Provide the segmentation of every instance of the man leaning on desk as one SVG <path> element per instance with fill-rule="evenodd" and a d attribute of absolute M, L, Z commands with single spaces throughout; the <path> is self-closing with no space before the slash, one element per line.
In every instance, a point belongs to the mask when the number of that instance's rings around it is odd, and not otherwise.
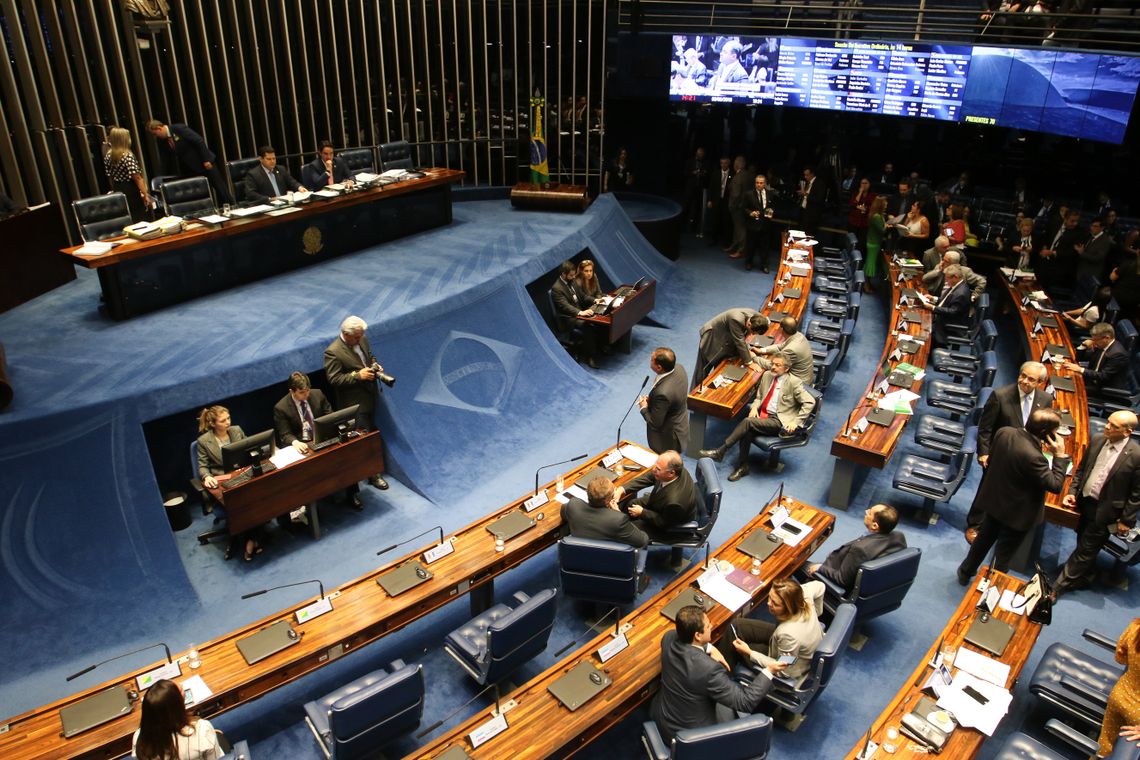
<path fill-rule="evenodd" d="M 334 150 L 332 142 L 328 140 L 322 140 L 318 145 L 318 152 L 314 161 L 302 167 L 302 181 L 305 187 L 316 190 L 329 185 L 341 183 L 352 183 L 350 172 L 346 163 L 342 158 L 334 156 Z"/>
<path fill-rule="evenodd" d="M 244 178 L 244 189 L 246 198 L 251 201 L 262 203 L 290 192 L 307 192 L 307 188 L 296 181 L 284 167 L 278 166 L 275 148 L 267 145 L 259 148 L 259 165 L 251 169 Z"/>

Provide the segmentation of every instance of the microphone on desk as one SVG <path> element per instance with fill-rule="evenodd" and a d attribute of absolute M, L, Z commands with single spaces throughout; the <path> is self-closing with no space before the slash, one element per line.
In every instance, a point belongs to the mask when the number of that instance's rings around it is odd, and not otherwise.
<path fill-rule="evenodd" d="M 120 654 L 106 659 L 102 661 L 89 666 L 71 675 L 67 676 L 65 680 L 69 682 L 105 664 L 161 645 L 164 649 L 168 665 L 173 662 L 169 647 L 163 642 L 156 642 L 132 651 Z"/>
<path fill-rule="evenodd" d="M 621 438 L 621 429 L 634 405 L 640 397 L 642 392 L 648 383 L 649 379 L 649 375 L 646 375 L 640 387 L 638 392 L 633 401 L 630 405 L 618 426 L 616 442 L 615 446 L 620 446 Z"/>
<path fill-rule="evenodd" d="M 416 734 L 415 738 L 419 739 L 434 731 L 463 710 L 465 708 L 488 692 L 493 690 L 495 695 L 495 702 L 494 715 L 501 715 L 499 684 L 492 684 L 480 691 L 444 718 L 431 725 L 422 731 Z"/>
<path fill-rule="evenodd" d="M 325 594 L 323 584 L 319 579 L 310 579 L 303 581 L 275 586 L 244 594 L 240 597 L 243 600 L 266 594 L 267 592 L 271 591 L 313 583 L 318 583 L 320 594 L 319 599 L 325 599 Z"/>
<path fill-rule="evenodd" d="M 581 634 L 559 650 L 553 654 L 555 658 L 559 657 L 578 643 L 590 633 L 596 632 L 601 622 L 612 616 L 616 612 L 620 612 L 620 607 L 615 606 L 599 619 L 583 633 Z M 615 621 L 615 626 L 614 637 L 620 635 L 620 622 L 621 616 L 620 613 Z"/>
<path fill-rule="evenodd" d="M 416 539 L 424 536 L 434 531 L 439 531 L 439 540 L 436 545 L 442 544 L 444 540 L 443 530 L 441 525 L 437 525 L 407 539 L 401 541 L 377 551 L 376 556 L 382 555 L 400 546 L 410 542 Z"/>
<path fill-rule="evenodd" d="M 535 480 L 534 494 L 537 495 L 539 491 L 538 485 L 539 483 L 539 473 L 544 469 L 551 467 L 578 461 L 588 456 L 588 452 L 563 461 L 543 465 L 536 469 Z"/>
<path fill-rule="evenodd" d="M 862 403 L 857 404 L 849 415 L 844 427 L 843 436 L 849 438 L 851 437 L 851 429 L 855 415 L 861 411 L 866 405 Z"/>

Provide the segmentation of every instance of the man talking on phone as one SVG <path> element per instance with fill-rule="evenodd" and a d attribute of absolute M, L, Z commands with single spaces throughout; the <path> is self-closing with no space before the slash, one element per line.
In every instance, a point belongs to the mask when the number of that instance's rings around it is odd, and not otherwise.
<path fill-rule="evenodd" d="M 994 570 L 1003 571 L 1008 569 L 1010 558 L 1025 537 L 1043 518 L 1045 492 L 1060 493 L 1070 464 L 1070 456 L 1066 454 L 1064 440 L 1057 432 L 1061 422 L 1060 413 L 1050 408 L 1033 410 L 1023 429 L 1010 426 L 999 429 L 993 435 L 987 472 L 978 489 L 974 501 L 984 512 L 977 536 L 956 572 L 960 585 L 967 586 L 991 547 L 997 544 L 993 564 Z M 1052 462 L 1043 454 L 1043 448 L 1051 452 Z"/>

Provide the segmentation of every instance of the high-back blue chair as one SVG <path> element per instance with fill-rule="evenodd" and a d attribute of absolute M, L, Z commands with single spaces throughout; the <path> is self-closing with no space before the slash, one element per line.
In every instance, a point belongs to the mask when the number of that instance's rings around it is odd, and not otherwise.
<path fill-rule="evenodd" d="M 813 579 L 824 582 L 825 590 L 824 604 L 829 611 L 834 612 L 840 604 L 853 604 L 856 609 L 856 622 L 861 623 L 900 608 L 902 602 L 916 578 L 921 557 L 921 550 L 917 547 L 907 547 L 901 550 L 866 561 L 858 569 L 851 590 L 844 589 L 826 577 L 815 575 Z"/>
<path fill-rule="evenodd" d="M 762 714 L 755 714 L 711 726 L 680 730 L 667 746 L 655 722 L 650 721 L 643 724 L 643 744 L 651 760 L 707 760 L 712 757 L 718 760 L 765 760 L 769 755 L 772 731 L 771 718 Z"/>
<path fill-rule="evenodd" d="M 123 228 L 131 224 L 132 220 L 125 195 L 119 191 L 73 201 L 72 206 L 82 238 L 86 241 L 98 241 L 123 235 Z"/>
<path fill-rule="evenodd" d="M 424 680 L 421 665 L 408 665 L 396 659 L 386 669 L 382 668 L 367 674 L 321 698 L 304 705 L 306 720 L 326 756 L 332 760 L 353 760 L 374 756 L 380 748 L 394 739 L 412 731 L 420 724 L 424 705 Z"/>
<path fill-rule="evenodd" d="M 695 549 L 699 549 L 707 542 L 719 515 L 723 489 L 713 460 L 706 457 L 698 460 L 696 469 L 697 511 L 696 520 L 670 527 L 666 531 L 668 540 L 652 541 L 652 545 L 665 545 Z"/>
<path fill-rule="evenodd" d="M 994 756 L 992 760 L 1066 760 L 1072 756 L 1072 752 L 1062 752 L 1028 735 L 1019 732 L 1010 736 Z M 1053 718 L 1047 722 L 1045 728 L 1048 733 L 1059 738 L 1067 745 L 1088 756 L 1094 755 L 1098 749 L 1098 743 L 1079 731 Z M 1108 760 L 1140 760 L 1140 747 L 1121 738 L 1116 743 Z"/>
<path fill-rule="evenodd" d="M 220 759 L 223 760 L 252 760 L 252 756 L 249 749 L 248 743 L 244 740 L 234 744 L 231 750 Z"/>
<path fill-rule="evenodd" d="M 415 164 L 412 153 L 412 146 L 406 141 L 402 140 L 381 144 L 379 148 L 381 167 L 384 171 L 395 169 L 415 170 Z"/>
<path fill-rule="evenodd" d="M 926 516 L 932 522 L 936 519 L 934 515 L 934 504 L 941 502 L 949 502 L 966 478 L 976 449 L 977 426 L 970 426 L 967 430 L 960 450 L 952 456 L 949 463 L 940 462 L 909 454 L 905 455 L 900 461 L 893 482 L 894 488 L 923 497 Z"/>
<path fill-rule="evenodd" d="M 518 605 L 496 604 L 446 636 L 444 648 L 480 685 L 499 682 L 546 648 L 556 615 L 556 590 L 549 587 L 531 597 L 520 591 L 513 595 Z"/>
<path fill-rule="evenodd" d="M 229 180 L 231 192 L 238 203 L 250 201 L 245 192 L 245 179 L 249 172 L 261 163 L 258 157 L 244 158 L 226 162 L 226 170 Z"/>
<path fill-rule="evenodd" d="M 184 217 L 191 217 L 204 215 L 213 212 L 216 207 L 210 188 L 209 181 L 204 177 L 200 176 L 166 181 L 163 185 L 161 191 L 166 214 Z"/>
<path fill-rule="evenodd" d="M 349 174 L 352 176 L 362 172 L 375 172 L 375 160 L 371 148 L 359 148 L 361 149 L 344 150 L 338 156 L 343 159 L 349 170 Z"/>
<path fill-rule="evenodd" d="M 1029 691 L 1050 708 L 1053 713 L 1080 720 L 1091 728 L 1101 726 L 1108 696 L 1125 669 L 1111 660 L 1117 642 L 1087 628 L 1082 635 L 1088 641 L 1104 648 L 1108 660 L 1093 657 L 1064 642 L 1056 642 L 1047 649 L 1038 664 L 1029 682 Z"/>
<path fill-rule="evenodd" d="M 853 604 L 839 604 L 820 644 L 812 657 L 811 667 L 806 676 L 797 684 L 778 677 L 773 682 L 772 688 L 764 700 L 786 710 L 794 716 L 801 716 L 793 723 L 798 723 L 807 709 L 823 692 L 832 679 L 847 649 L 855 627 L 856 609 Z"/>
<path fill-rule="evenodd" d="M 838 348 L 833 348 L 827 352 L 823 360 L 815 362 L 815 370 L 814 387 L 821 392 L 825 391 L 834 378 L 838 368 L 840 355 Z"/>
<path fill-rule="evenodd" d="M 758 436 L 753 439 L 751 444 L 767 454 L 767 470 L 774 472 L 782 472 L 784 465 L 780 458 L 781 452 L 787 449 L 802 447 L 806 446 L 810 439 L 815 426 L 820 417 L 822 406 L 822 393 L 814 388 L 804 385 L 805 390 L 815 399 L 815 405 L 800 427 L 791 434 L 786 436 Z"/>
<path fill-rule="evenodd" d="M 968 428 L 977 425 L 981 413 L 993 391 L 992 386 L 981 390 L 972 412 L 964 420 L 952 420 L 933 414 L 922 415 L 915 422 L 915 441 L 919 446 L 935 452 L 944 457 L 951 457 L 961 451 Z"/>
<path fill-rule="evenodd" d="M 969 384 L 960 384 L 938 380 L 927 383 L 927 404 L 932 407 L 946 410 L 955 415 L 964 415 L 970 413 L 974 407 L 982 388 L 992 386 L 997 370 L 997 357 L 995 351 L 986 351 L 982 356 L 977 371 L 973 373 Z"/>
<path fill-rule="evenodd" d="M 1119 341 L 1123 347 L 1127 350 L 1130 355 L 1135 352 L 1138 332 L 1131 320 L 1124 319 L 1115 322 L 1115 340 Z"/>
<path fill-rule="evenodd" d="M 573 598 L 615 606 L 625 605 L 635 601 L 638 593 L 639 574 L 637 568 L 638 550 L 629 545 L 611 541 L 567 536 L 559 541 L 558 549 L 560 576 L 563 592 Z"/>

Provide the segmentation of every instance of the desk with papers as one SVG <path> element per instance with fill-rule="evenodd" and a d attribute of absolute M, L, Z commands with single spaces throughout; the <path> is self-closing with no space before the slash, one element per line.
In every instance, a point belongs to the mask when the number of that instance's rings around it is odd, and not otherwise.
<path fill-rule="evenodd" d="M 632 328 L 652 311 L 655 305 L 656 279 L 651 279 L 632 293 L 625 297 L 621 303 L 613 308 L 608 314 L 583 318 L 582 321 L 601 326 L 605 331 L 606 344 L 616 345 L 625 353 L 631 353 L 631 344 Z M 611 302 L 614 294 L 609 294 Z M 632 287 L 630 284 L 622 287 Z"/>

